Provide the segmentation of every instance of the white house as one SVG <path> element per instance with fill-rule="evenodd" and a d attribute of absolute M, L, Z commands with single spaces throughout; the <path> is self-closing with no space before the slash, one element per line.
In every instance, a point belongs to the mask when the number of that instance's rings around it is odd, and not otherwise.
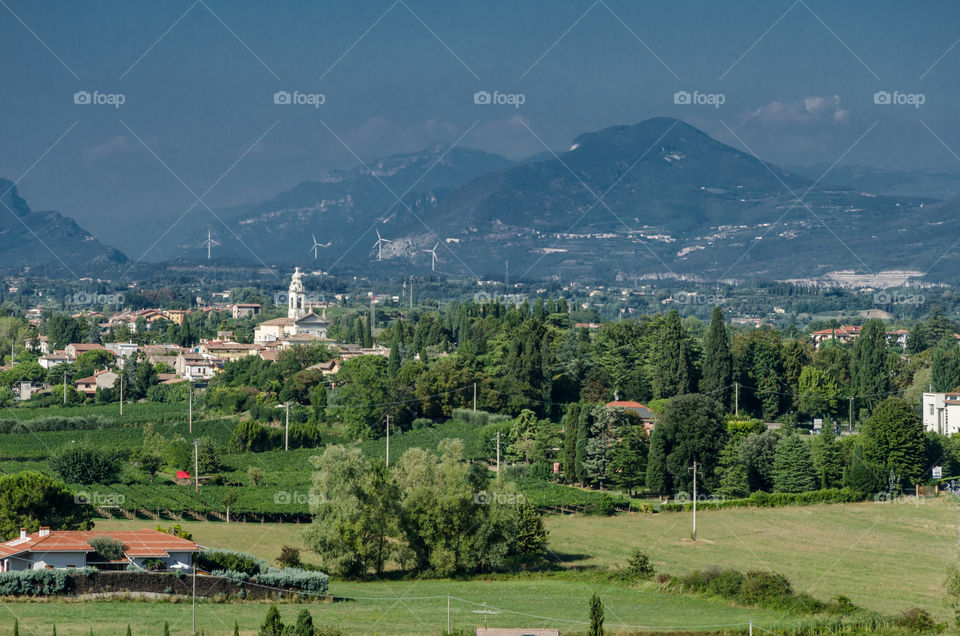
<path fill-rule="evenodd" d="M 198 546 L 192 541 L 154 530 L 120 531 L 52 531 L 47 527 L 41 527 L 38 532 L 29 534 L 22 528 L 18 538 L 0 544 L 0 572 L 34 569 L 80 568 L 90 565 L 102 565 L 88 542 L 94 537 L 105 536 L 120 542 L 123 548 L 123 559 L 109 563 L 114 566 L 121 566 L 131 563 L 144 568 L 147 561 L 157 560 L 166 568 L 190 570 L 192 563 L 192 555 L 198 551 Z"/>
<path fill-rule="evenodd" d="M 926 430 L 949 436 L 960 431 L 960 393 L 922 393 L 922 421 Z"/>
<path fill-rule="evenodd" d="M 60 350 L 40 356 L 37 360 L 41 367 L 48 370 L 60 364 L 71 362 L 70 358 L 64 351 Z"/>
<path fill-rule="evenodd" d="M 135 356 L 138 352 L 138 344 L 131 342 L 114 342 L 105 344 L 106 349 L 116 354 L 120 358 L 126 358 L 131 356 Z"/>

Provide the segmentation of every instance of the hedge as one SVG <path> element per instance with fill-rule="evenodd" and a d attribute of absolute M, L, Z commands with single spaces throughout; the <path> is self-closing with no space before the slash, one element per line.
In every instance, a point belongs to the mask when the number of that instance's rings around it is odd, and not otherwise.
<path fill-rule="evenodd" d="M 779 506 L 848 503 L 860 502 L 870 498 L 868 494 L 849 488 L 832 488 L 798 493 L 768 493 L 761 491 L 753 492 L 750 497 L 741 499 L 697 500 L 697 506 L 698 510 L 712 510 L 741 507 L 781 507 Z M 693 507 L 693 501 L 683 501 L 685 502 L 667 503 L 660 505 L 660 511 L 667 512 L 690 511 Z"/>
<path fill-rule="evenodd" d="M 199 552 L 197 559 L 197 567 L 203 570 L 216 571 L 233 571 L 242 573 L 249 577 L 257 575 L 270 569 L 266 561 L 252 555 L 236 551 L 223 549 L 204 549 Z"/>
<path fill-rule="evenodd" d="M 96 568 L 90 567 L 75 569 L 50 569 L 13 571 L 0 573 L 0 596 L 48 596 L 65 592 L 68 574 L 78 573 L 87 576 L 97 572 Z"/>
<path fill-rule="evenodd" d="M 329 582 L 329 576 L 323 572 L 308 571 L 298 568 L 287 568 L 281 569 L 268 567 L 266 571 L 253 577 L 253 581 L 260 584 L 278 587 L 293 588 L 316 594 L 327 594 Z"/>

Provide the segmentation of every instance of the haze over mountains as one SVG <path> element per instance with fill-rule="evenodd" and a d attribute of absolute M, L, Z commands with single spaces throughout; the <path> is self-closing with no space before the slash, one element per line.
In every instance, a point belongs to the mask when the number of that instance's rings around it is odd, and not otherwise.
<path fill-rule="evenodd" d="M 825 184 L 859 173 L 847 170 L 821 182 L 765 163 L 673 118 L 655 118 L 630 126 L 617 126 L 578 136 L 565 153 L 546 154 L 518 163 L 478 150 L 436 144 L 420 152 L 385 157 L 350 170 L 330 172 L 265 201 L 216 211 L 194 210 L 160 241 L 147 260 L 206 257 L 202 243 L 209 227 L 220 246 L 214 248 L 214 258 L 236 258 L 272 264 L 302 264 L 334 272 L 339 268 L 387 274 L 430 271 L 430 255 L 426 252 L 439 242 L 437 272 L 503 278 L 507 260 L 513 278 L 687 276 L 730 279 L 811 277 L 842 269 L 870 272 L 893 269 L 926 270 L 936 264 L 930 277 L 942 279 L 957 271 L 958 256 L 941 257 L 956 240 L 942 228 L 960 213 L 960 198 L 940 202 L 921 193 L 880 195 L 864 187 L 883 182 L 875 172 L 856 188 Z M 99 243 L 70 220 L 56 213 L 32 213 L 13 190 L 8 201 L 29 227 L 42 227 L 46 242 L 60 246 L 64 260 L 110 264 L 123 261 L 124 255 Z M 51 258 L 9 214 L 0 226 L 4 265 L 24 265 Z M 374 244 L 377 229 L 386 240 L 379 264 Z M 892 192 L 908 192 L 910 179 L 904 176 Z M 949 181 L 939 180 L 938 196 L 949 191 Z M 312 235 L 320 245 L 314 257 Z"/>

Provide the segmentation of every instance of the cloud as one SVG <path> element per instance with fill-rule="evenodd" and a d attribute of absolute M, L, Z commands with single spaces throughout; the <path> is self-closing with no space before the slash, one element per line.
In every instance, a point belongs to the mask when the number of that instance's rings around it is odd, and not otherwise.
<path fill-rule="evenodd" d="M 128 137 L 124 136 L 116 136 L 102 143 L 91 147 L 84 150 L 82 156 L 83 163 L 88 166 L 99 162 L 110 157 L 130 152 L 134 147 Z"/>
<path fill-rule="evenodd" d="M 851 111 L 842 107 L 839 95 L 829 96 L 809 96 L 793 102 L 786 102 L 774 101 L 747 113 L 743 122 L 771 126 L 808 126 L 843 125 L 850 121 Z"/>

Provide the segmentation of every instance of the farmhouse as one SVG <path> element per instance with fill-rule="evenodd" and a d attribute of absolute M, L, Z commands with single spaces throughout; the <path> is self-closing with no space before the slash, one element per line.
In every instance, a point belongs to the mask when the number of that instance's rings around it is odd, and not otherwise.
<path fill-rule="evenodd" d="M 0 544 L 0 572 L 34 569 L 80 568 L 90 565 L 96 566 L 106 564 L 88 543 L 92 538 L 104 536 L 120 542 L 123 547 L 123 560 L 111 564 L 120 565 L 132 563 L 143 568 L 149 562 L 157 561 L 165 568 L 190 570 L 193 553 L 198 552 L 198 546 L 192 541 L 154 530 L 122 531 L 52 531 L 47 527 L 41 527 L 37 533 L 27 534 L 26 529 L 21 529 L 19 538 Z"/>
<path fill-rule="evenodd" d="M 654 417 L 649 408 L 638 402 L 632 401 L 616 400 L 606 404 L 607 408 L 623 409 L 635 413 L 641 420 L 645 431 L 649 437 L 655 426 Z"/>
<path fill-rule="evenodd" d="M 88 396 L 95 396 L 98 388 L 112 389 L 116 384 L 120 376 L 112 371 L 102 370 L 97 372 L 92 376 L 75 380 L 76 389 Z"/>

